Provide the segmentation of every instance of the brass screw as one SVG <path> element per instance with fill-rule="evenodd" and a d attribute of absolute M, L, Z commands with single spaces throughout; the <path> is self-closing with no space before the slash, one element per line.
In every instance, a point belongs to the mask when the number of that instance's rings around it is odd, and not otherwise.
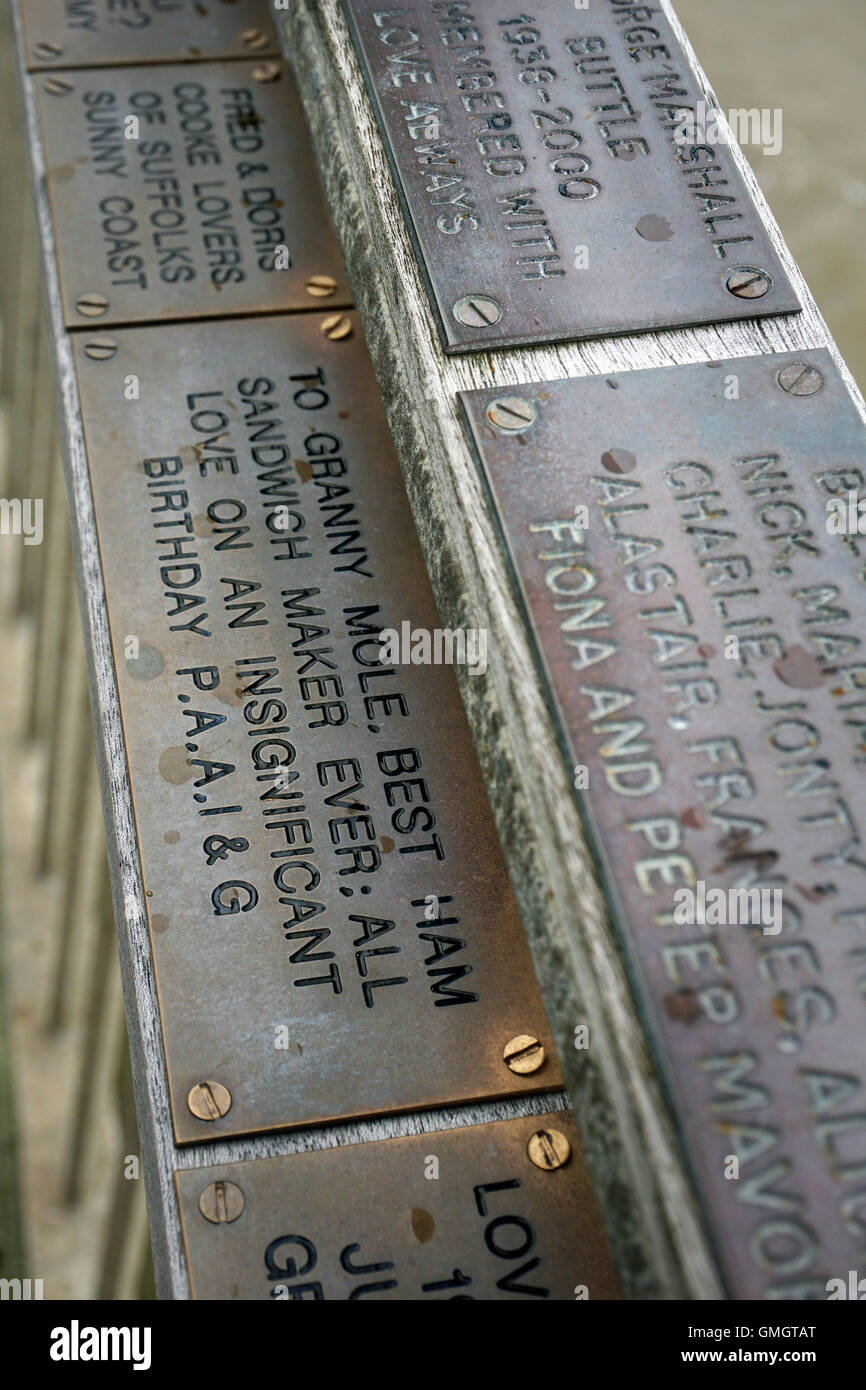
<path fill-rule="evenodd" d="M 60 45 L 53 41 L 43 41 L 34 45 L 33 53 L 36 58 L 41 61 L 49 61 L 53 59 L 57 59 L 63 56 L 63 49 Z"/>
<path fill-rule="evenodd" d="M 305 287 L 308 294 L 317 298 L 330 297 L 337 289 L 337 282 L 332 276 L 321 274 L 311 276 L 306 282 Z"/>
<path fill-rule="evenodd" d="M 105 297 L 97 293 L 88 293 L 79 297 L 75 306 L 78 313 L 86 317 L 93 318 L 102 316 L 108 310 L 108 302 Z"/>
<path fill-rule="evenodd" d="M 52 77 L 45 80 L 43 84 L 43 89 L 47 94 L 60 96 L 68 94 L 73 91 L 73 85 L 69 81 L 56 77 Z"/>
<path fill-rule="evenodd" d="M 799 396 L 807 396 L 815 393 L 821 389 L 824 383 L 823 377 L 819 370 L 805 363 L 798 362 L 789 364 L 782 368 L 777 375 L 778 384 L 788 394 Z"/>
<path fill-rule="evenodd" d="M 332 341 L 341 341 L 350 337 L 354 331 L 351 320 L 345 314 L 333 314 L 323 319 L 320 326 L 323 334 Z"/>
<path fill-rule="evenodd" d="M 533 1134 L 528 1141 L 527 1152 L 530 1159 L 535 1166 L 546 1171 L 555 1171 L 568 1163 L 571 1155 L 571 1145 L 566 1136 L 560 1131 L 553 1129 L 542 1129 Z"/>
<path fill-rule="evenodd" d="M 519 1075 L 528 1075 L 540 1070 L 546 1059 L 545 1049 L 536 1037 L 529 1035 L 516 1035 L 505 1046 L 502 1056 L 508 1068 Z"/>
<path fill-rule="evenodd" d="M 496 299 L 486 294 L 472 294 L 463 296 L 456 301 L 452 311 L 456 319 L 464 325 L 472 327 L 483 327 L 492 325 L 498 322 L 502 316 L 502 307 Z"/>
<path fill-rule="evenodd" d="M 104 361 L 112 359 L 118 351 L 118 346 L 115 340 L 107 337 L 89 339 L 84 346 L 85 355 L 89 358 L 96 361 Z"/>
<path fill-rule="evenodd" d="M 193 1115 L 204 1121 L 213 1121 L 225 1115 L 231 1107 L 231 1095 L 227 1088 L 218 1082 L 206 1081 L 194 1085 L 188 1095 L 188 1106 Z"/>
<path fill-rule="evenodd" d="M 278 80 L 281 75 L 281 67 L 279 62 L 273 61 L 269 61 L 258 64 L 253 70 L 253 76 L 256 81 L 263 82 L 270 82 Z"/>
<path fill-rule="evenodd" d="M 205 1219 L 215 1224 L 231 1223 L 240 1217 L 245 1207 L 245 1198 L 242 1189 L 235 1183 L 221 1180 L 211 1183 L 202 1190 L 199 1199 L 199 1210 Z"/>
<path fill-rule="evenodd" d="M 532 426 L 537 418 L 537 409 L 533 402 L 525 398 L 514 396 L 509 396 L 496 399 L 491 403 L 486 412 L 487 419 L 499 430 L 506 433 L 520 433 Z"/>
<path fill-rule="evenodd" d="M 267 35 L 260 30 L 254 29 L 248 29 L 242 32 L 242 43 L 245 48 L 249 50 L 259 50 L 267 46 L 269 40 Z"/>
<path fill-rule="evenodd" d="M 766 271 L 749 267 L 741 267 L 731 273 L 727 278 L 726 286 L 730 293 L 739 298 L 752 299 L 763 297 L 771 287 L 772 283 L 771 277 Z"/>

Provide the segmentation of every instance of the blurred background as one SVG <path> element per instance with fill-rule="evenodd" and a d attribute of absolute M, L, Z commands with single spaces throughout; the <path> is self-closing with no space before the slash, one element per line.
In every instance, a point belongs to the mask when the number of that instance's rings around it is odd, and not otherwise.
<path fill-rule="evenodd" d="M 43 498 L 44 543 L 25 547 L 20 536 L 0 550 L 0 1278 L 41 1280 L 44 1298 L 122 1299 L 153 1297 L 152 1275 L 88 705 L 87 687 L 54 416 L 54 392 L 41 305 L 36 235 L 25 171 L 25 148 L 7 2 L 0 0 L 0 468 L 4 498 Z M 782 109 L 782 150 L 774 156 L 744 147 L 765 195 L 856 378 L 866 385 L 866 343 L 860 330 L 866 280 L 866 143 L 860 109 L 866 69 L 866 0 L 824 0 L 819 9 L 805 0 L 678 0 L 679 15 L 723 108 Z"/>
<path fill-rule="evenodd" d="M 56 399 L 42 301 L 37 233 L 27 179 L 26 144 L 8 0 L 0 0 L 0 506 L 0 1189 L 0 1280 L 31 1280 L 30 1288 L 0 1285 L 0 1296 L 120 1300 L 153 1296 L 152 1271 L 85 666 L 56 424 Z"/>
<path fill-rule="evenodd" d="M 755 0 L 674 0 L 675 9 L 723 108 L 781 108 L 783 141 L 779 155 L 763 155 L 757 147 L 743 146 L 774 215 L 861 390 L 866 389 L 866 339 L 862 330 L 866 291 L 866 126 L 861 105 L 866 97 L 866 2 L 859 0 Z"/>

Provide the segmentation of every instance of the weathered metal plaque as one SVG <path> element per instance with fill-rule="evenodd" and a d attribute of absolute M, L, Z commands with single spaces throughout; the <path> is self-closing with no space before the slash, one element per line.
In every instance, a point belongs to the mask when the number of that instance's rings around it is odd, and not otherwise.
<path fill-rule="evenodd" d="M 504 1122 L 177 1173 L 176 1179 L 192 1293 L 198 1299 L 397 1300 L 617 1299 L 621 1295 L 571 1116 L 561 1112 Z M 571 1153 L 561 1168 L 538 1167 L 533 1159 L 565 1152 Z"/>
<path fill-rule="evenodd" d="M 420 0 L 386 8 L 370 0 L 345 0 L 346 10 L 448 351 L 460 351 L 733 319 L 801 308 L 727 146 L 707 140 L 699 102 L 706 99 L 662 10 L 607 0 L 580 8 L 564 0 L 538 0 L 523 11 L 504 0 L 438 4 Z M 675 135 L 687 109 L 702 123 L 681 145 Z"/>
<path fill-rule="evenodd" d="M 183 1141 L 557 1087 L 562 1081 L 451 667 L 382 661 L 380 630 L 436 633 L 439 622 L 368 358 L 354 317 L 312 314 L 75 336 L 74 342 L 177 1137 Z M 548 1059 L 530 1074 L 508 1068 L 502 1049 L 520 1034 L 541 1039 Z"/>
<path fill-rule="evenodd" d="M 276 54 L 278 45 L 266 0 L 21 0 L 27 68 L 32 69 L 84 67 L 125 63 L 143 63 Z"/>
<path fill-rule="evenodd" d="M 40 115 L 64 311 L 69 327 L 133 323 L 346 305 L 350 302 L 341 263 L 323 201 L 298 100 L 287 70 L 279 64 L 238 62 L 101 69 L 31 77 Z"/>
<path fill-rule="evenodd" d="M 866 606 L 863 587 L 866 535 L 857 534 L 857 496 L 866 497 L 866 445 L 862 423 L 827 352 L 811 351 L 520 387 L 502 407 L 491 392 L 468 393 L 463 399 L 573 767 L 574 779 L 713 1235 L 736 1297 L 824 1298 L 826 1279 L 856 1267 L 866 1237 L 866 1092 L 863 1081 L 866 974 L 866 739 Z M 845 514 L 847 534 L 827 530 L 836 510 Z"/>

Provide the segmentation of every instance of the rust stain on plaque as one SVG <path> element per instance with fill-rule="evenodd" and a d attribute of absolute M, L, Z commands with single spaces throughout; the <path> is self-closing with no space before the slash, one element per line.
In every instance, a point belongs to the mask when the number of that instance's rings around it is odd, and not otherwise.
<path fill-rule="evenodd" d="M 76 70 L 58 77 L 30 76 L 39 112 L 65 322 L 75 328 L 325 307 L 321 298 L 313 298 L 308 287 L 325 276 L 330 287 L 327 307 L 347 306 L 351 301 L 322 196 L 298 99 L 286 68 L 275 82 L 257 82 L 255 63 L 235 62 Z"/>
<path fill-rule="evenodd" d="M 562 1079 L 451 668 L 382 660 L 381 630 L 436 632 L 439 621 L 361 334 L 333 342 L 320 332 L 320 313 L 297 316 L 116 331 L 117 352 L 109 362 L 87 357 L 85 335 L 75 335 L 76 360 L 142 865 L 176 1133 L 179 1142 L 557 1088 Z M 548 1060 L 533 1076 L 515 1076 L 502 1060 L 504 1044 L 521 1031 L 541 1038 Z M 137 669 L 144 651 L 159 653 L 144 681 Z M 130 375 L 139 381 L 138 399 L 123 399 Z M 298 458 L 309 461 L 310 479 L 299 483 Z M 124 416 L 120 442 L 107 424 Z"/>
<path fill-rule="evenodd" d="M 559 1113 L 176 1173 L 175 1177 L 193 1298 L 214 1299 L 447 1301 L 452 1300 L 609 1300 L 621 1297 L 607 1242 L 570 1114 Z M 553 1171 L 540 1170 L 530 1159 L 528 1149 L 538 1134 L 565 1136 L 571 1151 L 567 1164 Z M 210 1196 L 215 1191 L 232 1191 L 236 1200 L 215 1219 Z"/>
<path fill-rule="evenodd" d="M 580 801 L 710 1226 L 734 1297 L 824 1299 L 828 1274 L 855 1267 L 862 1246 L 866 1193 L 863 1045 L 866 948 L 864 562 L 866 558 L 866 441 L 861 420 L 827 351 L 783 354 L 512 388 L 538 408 L 527 448 L 485 423 L 492 392 L 468 392 L 462 399 L 573 769 Z M 631 470 L 606 468 L 611 453 L 634 458 Z"/>
<path fill-rule="evenodd" d="M 167 5 L 151 0 L 72 0 L 19 0 L 24 30 L 26 67 L 34 70 L 85 67 L 119 64 L 143 64 L 202 59 L 219 59 L 278 53 L 278 44 L 266 0 L 210 0 L 205 4 L 184 0 Z"/>
<path fill-rule="evenodd" d="M 658 8 L 605 0 L 580 8 L 564 0 L 538 0 L 524 12 L 506 0 L 453 5 L 417 0 L 390 9 L 359 0 L 343 1 L 446 350 L 458 352 L 798 311 L 801 306 L 728 147 L 718 135 L 714 115 L 665 14 Z"/>

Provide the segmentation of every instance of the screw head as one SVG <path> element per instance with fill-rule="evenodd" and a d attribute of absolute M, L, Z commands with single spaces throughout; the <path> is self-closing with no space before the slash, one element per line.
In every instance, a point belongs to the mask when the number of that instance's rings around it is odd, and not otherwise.
<path fill-rule="evenodd" d="M 49 77 L 43 83 L 43 89 L 47 94 L 60 96 L 68 94 L 73 91 L 73 86 L 71 82 L 59 77 Z"/>
<path fill-rule="evenodd" d="M 472 327 L 486 327 L 497 323 L 502 317 L 502 308 L 498 301 L 490 295 L 481 293 L 462 296 L 455 303 L 452 311 L 455 318 L 462 324 Z"/>
<path fill-rule="evenodd" d="M 822 374 L 817 368 L 803 362 L 789 363 L 777 373 L 777 381 L 779 385 L 786 393 L 797 396 L 806 396 L 814 394 L 822 388 L 824 381 Z"/>
<path fill-rule="evenodd" d="M 350 337 L 353 332 L 353 326 L 351 320 L 344 314 L 332 314 L 322 320 L 320 327 L 322 334 L 332 341 L 341 341 Z"/>
<path fill-rule="evenodd" d="M 537 1038 L 531 1035 L 517 1035 L 506 1043 L 502 1056 L 509 1069 L 520 1075 L 528 1075 L 537 1072 L 544 1064 L 546 1057 L 544 1048 Z"/>
<path fill-rule="evenodd" d="M 42 41 L 35 44 L 33 48 L 33 54 L 40 61 L 49 61 L 58 59 L 63 56 L 63 47 L 54 41 Z"/>
<path fill-rule="evenodd" d="M 513 434 L 522 433 L 533 425 L 537 417 L 537 409 L 533 401 L 523 397 L 509 396 L 495 399 L 487 408 L 486 415 L 489 422 L 502 432 Z"/>
<path fill-rule="evenodd" d="M 766 271 L 752 267 L 740 267 L 730 273 L 726 281 L 726 287 L 731 294 L 738 298 L 755 299 L 765 296 L 772 285 L 772 279 Z"/>
<path fill-rule="evenodd" d="M 247 50 L 256 51 L 266 47 L 269 41 L 267 36 L 263 31 L 252 28 L 243 31 L 241 36 L 242 44 Z"/>
<path fill-rule="evenodd" d="M 270 82 L 278 80 L 281 75 L 281 66 L 279 62 L 273 61 L 268 61 L 256 65 L 252 74 L 254 79 L 259 82 Z"/>
<path fill-rule="evenodd" d="M 77 312 L 83 316 L 90 318 L 101 317 L 108 309 L 108 302 L 105 297 L 97 293 L 88 293 L 79 297 L 75 306 Z"/>
<path fill-rule="evenodd" d="M 220 1180 L 209 1184 L 201 1191 L 198 1204 L 200 1212 L 205 1219 L 215 1224 L 231 1223 L 239 1218 L 245 1207 L 245 1197 L 241 1188 L 233 1182 Z"/>
<path fill-rule="evenodd" d="M 193 1086 L 188 1095 L 188 1106 L 192 1114 L 200 1120 L 211 1122 L 225 1115 L 231 1107 L 231 1094 L 225 1086 L 218 1082 L 206 1081 Z"/>
<path fill-rule="evenodd" d="M 330 297 L 337 290 L 337 282 L 333 277 L 322 274 L 310 276 L 305 284 L 306 292 L 311 296 L 317 298 Z"/>
<path fill-rule="evenodd" d="M 566 1165 L 571 1157 L 571 1145 L 566 1136 L 560 1131 L 553 1129 L 542 1129 L 531 1135 L 527 1145 L 527 1152 L 530 1159 L 535 1166 L 545 1171 L 554 1171 Z"/>
<path fill-rule="evenodd" d="M 97 337 L 89 340 L 85 343 L 84 350 L 86 356 L 92 360 L 99 361 L 111 360 L 119 350 L 116 341 L 108 337 Z"/>

